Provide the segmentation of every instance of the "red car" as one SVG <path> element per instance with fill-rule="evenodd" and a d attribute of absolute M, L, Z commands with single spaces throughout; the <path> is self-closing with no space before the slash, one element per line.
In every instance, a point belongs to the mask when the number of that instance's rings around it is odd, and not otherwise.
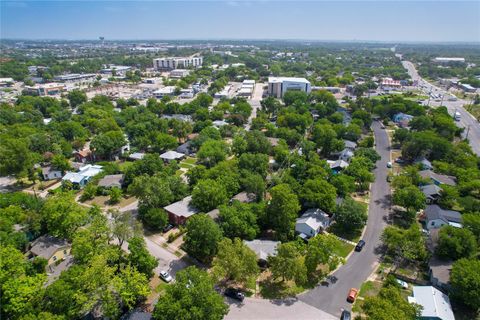
<path fill-rule="evenodd" d="M 351 288 L 349 292 L 347 297 L 347 301 L 353 303 L 358 295 L 359 290 L 355 288 Z"/>

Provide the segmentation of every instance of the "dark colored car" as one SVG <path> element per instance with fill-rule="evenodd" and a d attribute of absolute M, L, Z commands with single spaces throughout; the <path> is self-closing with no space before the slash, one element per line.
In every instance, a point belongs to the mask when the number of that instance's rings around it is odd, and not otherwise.
<path fill-rule="evenodd" d="M 163 233 L 165 233 L 172 229 L 174 226 L 171 224 L 166 225 L 163 229 Z"/>
<path fill-rule="evenodd" d="M 359 252 L 362 251 L 362 250 L 365 245 L 366 244 L 364 240 L 360 240 L 357 244 L 355 248 L 355 251 Z"/>
<path fill-rule="evenodd" d="M 245 296 L 240 290 L 233 288 L 227 288 L 224 293 L 224 295 L 237 300 L 242 301 L 244 300 Z"/>
<path fill-rule="evenodd" d="M 349 311 L 345 310 L 344 310 L 341 315 L 340 320 L 351 320 L 351 313 Z"/>

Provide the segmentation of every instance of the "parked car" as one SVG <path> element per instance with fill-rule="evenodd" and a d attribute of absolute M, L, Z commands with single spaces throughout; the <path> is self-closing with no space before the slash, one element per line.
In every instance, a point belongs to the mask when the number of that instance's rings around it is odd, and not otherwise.
<path fill-rule="evenodd" d="M 358 295 L 359 291 L 359 290 L 355 288 L 351 288 L 348 294 L 347 299 L 348 302 L 353 303 L 356 299 Z"/>
<path fill-rule="evenodd" d="M 364 240 L 360 240 L 357 244 L 355 248 L 355 251 L 359 252 L 362 251 L 362 250 L 366 243 Z"/>
<path fill-rule="evenodd" d="M 245 297 L 244 293 L 237 289 L 233 288 L 227 288 L 224 293 L 225 296 L 238 300 L 242 302 L 243 301 Z"/>
<path fill-rule="evenodd" d="M 392 162 L 388 161 L 390 162 L 387 162 L 387 168 L 392 168 Z"/>
<path fill-rule="evenodd" d="M 171 224 L 167 224 L 163 229 L 163 233 L 165 233 L 172 229 L 174 226 Z"/>
<path fill-rule="evenodd" d="M 344 309 L 341 315 L 340 320 L 351 320 L 351 313 L 349 311 L 345 310 Z"/>
<path fill-rule="evenodd" d="M 397 158 L 396 160 L 395 158 L 395 162 L 399 164 L 406 163 L 404 162 L 406 161 L 401 158 Z"/>
<path fill-rule="evenodd" d="M 173 279 L 173 278 L 169 273 L 165 271 L 161 271 L 159 274 L 160 278 L 166 282 L 168 283 L 174 280 Z"/>
<path fill-rule="evenodd" d="M 400 286 L 404 289 L 408 289 L 409 285 L 408 287 L 408 283 L 402 280 L 398 279 L 396 279 L 397 283 L 401 285 Z"/>

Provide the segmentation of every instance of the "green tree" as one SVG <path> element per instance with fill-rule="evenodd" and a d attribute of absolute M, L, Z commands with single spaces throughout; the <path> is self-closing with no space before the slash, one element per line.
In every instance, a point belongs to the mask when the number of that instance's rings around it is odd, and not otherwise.
<path fill-rule="evenodd" d="M 392 226 L 387 226 L 384 230 L 381 236 L 381 239 L 387 250 L 387 254 L 394 259 L 395 265 L 400 265 L 404 262 L 409 262 L 422 261 L 426 258 L 427 254 L 425 246 L 425 239 L 416 224 L 414 224 L 408 229 L 402 229 Z"/>
<path fill-rule="evenodd" d="M 310 276 L 314 274 L 320 264 L 326 264 L 329 266 L 329 270 L 333 270 L 335 268 L 339 261 L 338 257 L 334 254 L 334 250 L 336 246 L 336 241 L 333 237 L 321 234 L 317 235 L 309 240 L 305 257 L 305 264 L 307 271 Z"/>
<path fill-rule="evenodd" d="M 475 236 L 476 237 L 478 242 L 480 243 L 480 214 L 470 213 L 466 213 L 468 214 L 463 214 L 462 217 L 463 223 L 465 228 L 471 231 Z"/>
<path fill-rule="evenodd" d="M 306 282 L 307 276 L 307 269 L 305 265 L 303 256 L 295 244 L 290 242 L 291 243 L 284 243 L 279 245 L 277 249 L 277 256 L 268 256 L 268 262 L 270 266 L 270 269 L 274 278 L 282 277 L 282 281 L 289 280 L 294 280 L 297 284 L 301 284 Z"/>
<path fill-rule="evenodd" d="M 452 290 L 452 294 L 454 298 L 477 311 L 479 310 L 480 302 L 480 261 L 476 259 L 466 259 L 464 258 L 457 261 L 453 264 L 450 279 Z"/>
<path fill-rule="evenodd" d="M 253 173 L 256 173 L 263 177 L 266 177 L 268 166 L 268 156 L 264 154 L 243 153 L 239 158 L 239 168 Z"/>
<path fill-rule="evenodd" d="M 232 239 L 237 237 L 243 239 L 253 240 L 259 232 L 259 228 L 257 222 L 257 216 L 253 209 L 254 205 L 242 203 L 238 201 L 234 201 L 231 206 L 221 205 L 219 209 L 220 226 L 222 229 L 225 236 Z"/>
<path fill-rule="evenodd" d="M 337 191 L 337 195 L 344 197 L 355 191 L 355 179 L 352 177 L 348 175 L 344 174 L 337 174 L 333 176 L 332 176 L 330 180 L 330 183 L 334 186 Z"/>
<path fill-rule="evenodd" d="M 160 208 L 142 208 L 139 212 L 140 218 L 146 227 L 150 229 L 158 231 L 163 229 L 167 225 L 168 221 L 168 215 L 164 209 Z"/>
<path fill-rule="evenodd" d="M 227 238 L 223 238 L 218 244 L 218 251 L 213 263 L 213 270 L 214 274 L 223 279 L 232 280 L 237 283 L 244 284 L 250 279 L 258 277 L 259 272 L 259 268 L 257 264 L 257 258 L 255 253 L 243 243 L 240 239 L 236 238 L 233 241 Z"/>
<path fill-rule="evenodd" d="M 218 243 L 222 238 L 222 232 L 220 228 L 209 216 L 202 214 L 192 216 L 187 222 L 186 227 L 187 232 L 184 237 L 184 247 L 186 252 L 193 257 L 204 262 L 210 262 L 217 252 Z"/>
<path fill-rule="evenodd" d="M 458 228 L 451 226 L 443 226 L 440 230 L 439 234 L 438 245 L 436 248 L 436 254 L 441 257 L 447 259 L 451 259 L 456 260 L 462 258 L 469 258 L 473 256 L 477 253 L 477 242 L 473 233 L 469 230 L 465 228 Z"/>
<path fill-rule="evenodd" d="M 326 181 L 322 179 L 310 179 L 306 181 L 302 188 L 301 192 L 300 197 L 302 201 L 306 207 L 310 207 L 319 208 L 327 212 L 333 212 L 335 208 L 335 202 L 337 194 L 335 187 Z"/>
<path fill-rule="evenodd" d="M 131 310 L 141 301 L 146 299 L 150 292 L 149 281 L 146 275 L 138 271 L 134 268 L 128 265 L 121 269 L 116 281 L 115 282 L 116 289 L 121 300 L 123 304 L 127 310 Z"/>
<path fill-rule="evenodd" d="M 383 287 L 377 296 L 366 297 L 362 308 L 364 312 L 368 317 L 368 319 L 375 320 L 388 320 L 390 319 L 407 320 L 417 319 L 420 315 L 421 307 L 418 305 L 409 303 L 402 295 L 400 289 L 393 287 Z"/>
<path fill-rule="evenodd" d="M 204 212 L 208 212 L 216 207 L 221 204 L 226 203 L 228 199 L 225 187 L 223 184 L 215 180 L 210 179 L 206 179 L 198 182 L 194 188 L 192 194 L 192 205 L 199 209 L 200 211 Z"/>
<path fill-rule="evenodd" d="M 128 260 L 132 266 L 134 266 L 137 270 L 145 275 L 149 278 L 153 275 L 153 270 L 157 267 L 158 263 L 156 258 L 150 254 L 146 246 L 145 240 L 141 237 L 137 237 L 129 238 L 128 243 L 128 248 L 130 252 L 128 256 Z"/>
<path fill-rule="evenodd" d="M 109 190 L 109 197 L 110 197 L 109 201 L 111 204 L 115 204 L 119 203 L 122 197 L 122 191 L 120 188 L 114 187 Z"/>
<path fill-rule="evenodd" d="M 108 131 L 108 132 L 100 134 L 94 137 L 90 145 L 91 149 L 98 155 L 105 158 L 110 159 L 113 153 L 119 151 L 121 147 L 125 145 L 126 143 L 125 137 L 121 131 Z"/>
<path fill-rule="evenodd" d="M 208 167 L 212 167 L 219 162 L 225 160 L 228 152 L 228 148 L 226 144 L 222 141 L 212 140 L 206 140 L 202 145 L 197 153 L 197 157 L 200 162 L 204 164 Z"/>
<path fill-rule="evenodd" d="M 280 184 L 270 189 L 271 199 L 267 209 L 267 219 L 269 222 L 269 226 L 275 230 L 278 238 L 284 240 L 289 238 L 293 235 L 293 231 L 298 212 L 300 211 L 300 205 L 296 195 L 287 184 Z"/>
<path fill-rule="evenodd" d="M 416 212 L 421 209 L 425 208 L 426 199 L 425 195 L 415 186 L 411 185 L 400 189 L 395 189 L 393 193 L 393 203 L 397 205 L 401 206 L 407 209 L 407 211 L 411 213 L 414 217 Z"/>
<path fill-rule="evenodd" d="M 87 222 L 89 217 L 87 210 L 75 202 L 72 194 L 66 193 L 60 193 L 48 198 L 45 202 L 41 213 L 49 234 L 55 236 L 62 238 L 71 238 L 74 234 L 76 230 Z"/>
<path fill-rule="evenodd" d="M 87 101 L 87 95 L 83 91 L 75 89 L 75 90 L 70 91 L 67 96 L 68 99 L 71 107 L 74 108 Z"/>
<path fill-rule="evenodd" d="M 178 145 L 177 139 L 173 136 L 166 133 L 158 133 L 156 134 L 155 134 L 152 140 L 152 147 L 154 151 L 160 153 L 176 148 Z"/>
<path fill-rule="evenodd" d="M 348 196 L 337 208 L 335 214 L 335 224 L 343 230 L 346 231 L 353 231 L 358 230 L 364 227 L 366 223 L 368 218 L 366 205 L 358 202 L 349 197 Z"/>
<path fill-rule="evenodd" d="M 168 320 L 172 319 L 191 320 L 220 320 L 228 313 L 228 306 L 224 303 L 224 299 L 214 289 L 214 282 L 210 277 L 207 272 L 193 267 L 189 267 L 177 273 L 175 283 L 167 287 L 165 293 L 156 305 L 153 314 L 153 318 L 157 320 Z"/>

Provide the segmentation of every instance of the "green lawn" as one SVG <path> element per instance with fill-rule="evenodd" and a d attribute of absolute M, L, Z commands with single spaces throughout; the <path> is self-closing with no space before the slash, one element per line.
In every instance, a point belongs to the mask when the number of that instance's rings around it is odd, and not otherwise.
<path fill-rule="evenodd" d="M 192 165 L 184 163 L 180 163 L 179 165 L 182 169 L 183 168 L 189 169 L 195 167 Z"/>
<path fill-rule="evenodd" d="M 349 240 L 353 242 L 358 242 L 358 241 L 360 238 L 362 230 L 351 231 L 347 232 L 341 229 L 342 228 L 337 228 L 335 224 L 333 224 L 329 229 L 328 231 L 338 236 L 339 237 Z"/>
<path fill-rule="evenodd" d="M 352 251 L 354 247 L 352 244 L 341 241 L 342 240 L 335 239 L 336 241 L 336 246 L 334 252 L 337 255 L 343 258 L 346 258 L 351 251 Z"/>
<path fill-rule="evenodd" d="M 372 296 L 377 295 L 380 290 L 382 286 L 382 283 L 377 281 L 367 281 L 363 283 L 360 289 L 359 296 L 365 297 L 368 296 Z"/>
<path fill-rule="evenodd" d="M 185 164 L 195 165 L 197 160 L 196 158 L 187 158 L 183 160 L 182 159 L 181 163 L 187 163 Z"/>

